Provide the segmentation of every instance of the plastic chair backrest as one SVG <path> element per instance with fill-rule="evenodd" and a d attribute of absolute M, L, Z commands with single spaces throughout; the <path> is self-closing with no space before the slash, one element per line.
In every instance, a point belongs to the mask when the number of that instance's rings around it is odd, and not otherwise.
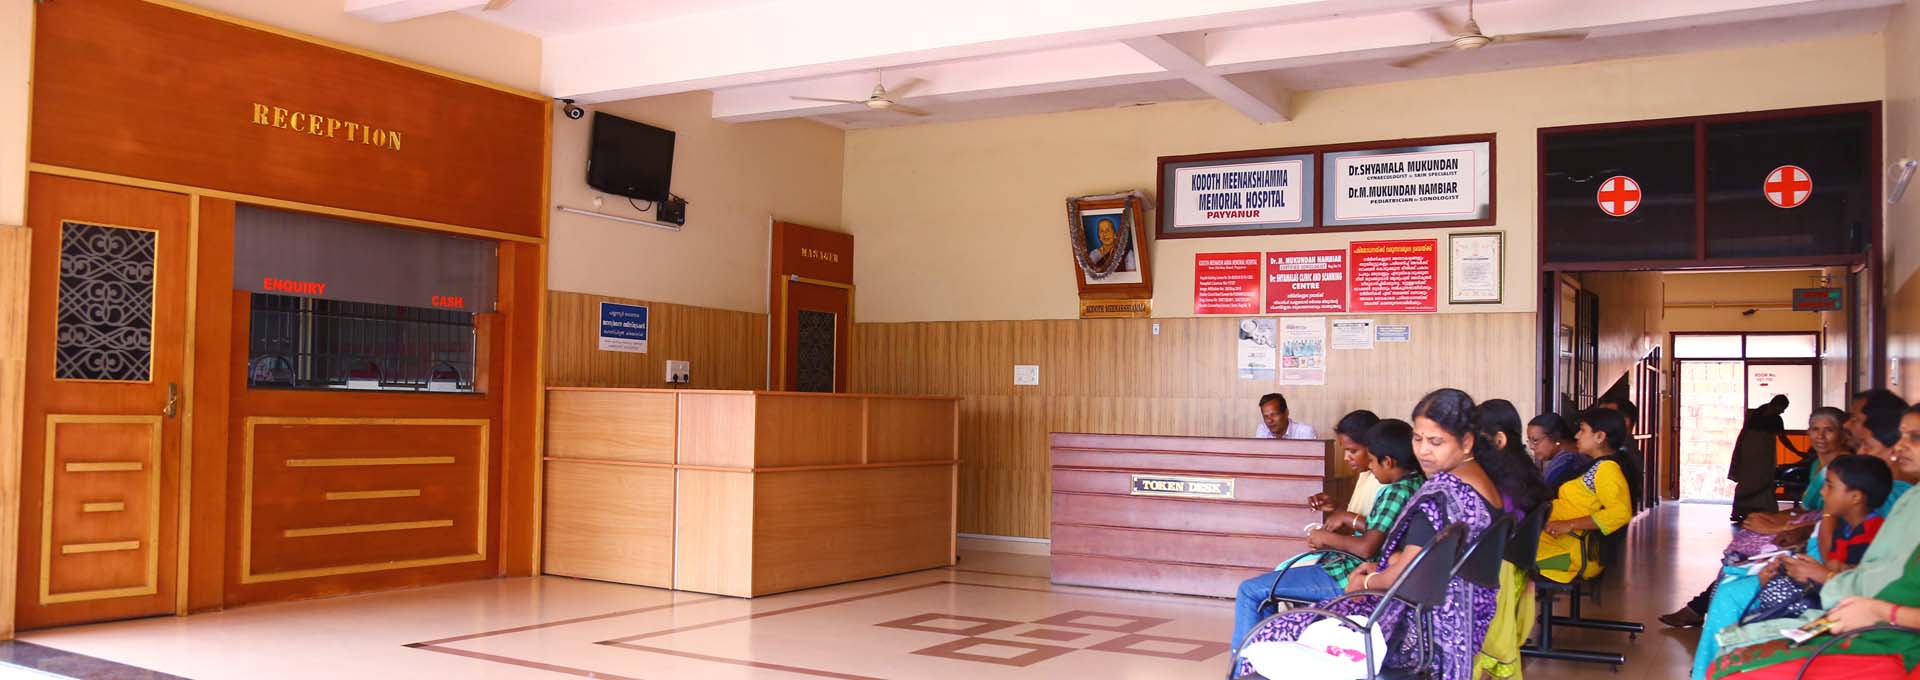
<path fill-rule="evenodd" d="M 1388 601 L 1397 599 L 1408 604 L 1430 607 L 1439 605 L 1445 601 L 1448 585 L 1463 548 L 1466 530 L 1464 525 L 1456 523 L 1443 528 L 1428 545 L 1416 555 L 1401 576 L 1382 598 L 1382 608 Z"/>
<path fill-rule="evenodd" d="M 1505 560 L 1525 572 L 1530 573 L 1535 572 L 1540 538 L 1551 511 L 1551 503 L 1543 503 L 1527 515 L 1523 523 L 1515 527 L 1514 531 L 1507 545 Z"/>
<path fill-rule="evenodd" d="M 1480 586 L 1491 588 L 1499 588 L 1499 563 L 1503 558 L 1513 531 L 1514 521 L 1511 514 L 1500 513 L 1476 541 L 1469 545 L 1453 570 L 1453 575 Z"/>

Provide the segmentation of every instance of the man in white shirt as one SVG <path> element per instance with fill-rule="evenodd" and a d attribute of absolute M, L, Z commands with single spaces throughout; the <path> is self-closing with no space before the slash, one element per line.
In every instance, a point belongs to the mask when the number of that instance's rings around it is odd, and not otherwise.
<path fill-rule="evenodd" d="M 1280 393 L 1270 393 L 1260 398 L 1259 405 L 1263 422 L 1256 429 L 1255 438 L 1307 439 L 1318 439 L 1314 428 L 1307 424 L 1291 421 L 1286 400 Z"/>

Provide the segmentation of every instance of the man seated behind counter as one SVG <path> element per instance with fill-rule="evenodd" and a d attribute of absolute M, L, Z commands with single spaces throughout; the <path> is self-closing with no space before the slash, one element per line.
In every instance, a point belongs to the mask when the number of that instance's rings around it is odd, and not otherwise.
<path fill-rule="evenodd" d="M 1269 393 L 1260 398 L 1259 406 L 1263 422 L 1256 428 L 1255 438 L 1274 438 L 1308 440 L 1317 439 L 1317 434 L 1312 426 L 1290 420 L 1286 399 L 1280 393 Z"/>

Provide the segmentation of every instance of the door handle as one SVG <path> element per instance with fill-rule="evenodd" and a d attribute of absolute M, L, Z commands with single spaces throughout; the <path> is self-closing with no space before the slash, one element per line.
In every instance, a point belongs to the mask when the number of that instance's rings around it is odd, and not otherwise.
<path fill-rule="evenodd" d="M 179 391 L 177 383 L 169 383 L 167 400 L 163 408 L 163 415 L 168 418 L 176 417 L 178 411 Z"/>

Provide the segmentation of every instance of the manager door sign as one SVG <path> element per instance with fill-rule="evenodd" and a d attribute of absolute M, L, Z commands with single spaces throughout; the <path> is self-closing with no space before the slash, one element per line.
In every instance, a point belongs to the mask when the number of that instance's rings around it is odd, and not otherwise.
<path fill-rule="evenodd" d="M 1642 200 L 1642 193 L 1637 181 L 1625 176 L 1613 176 L 1602 182 L 1596 195 L 1597 202 L 1601 210 L 1609 216 L 1624 217 L 1635 211 Z"/>
<path fill-rule="evenodd" d="M 1789 209 L 1803 205 L 1811 195 L 1813 184 L 1811 176 L 1805 169 L 1794 165 L 1783 165 L 1770 172 L 1763 184 L 1763 192 L 1769 202 L 1778 208 Z"/>

